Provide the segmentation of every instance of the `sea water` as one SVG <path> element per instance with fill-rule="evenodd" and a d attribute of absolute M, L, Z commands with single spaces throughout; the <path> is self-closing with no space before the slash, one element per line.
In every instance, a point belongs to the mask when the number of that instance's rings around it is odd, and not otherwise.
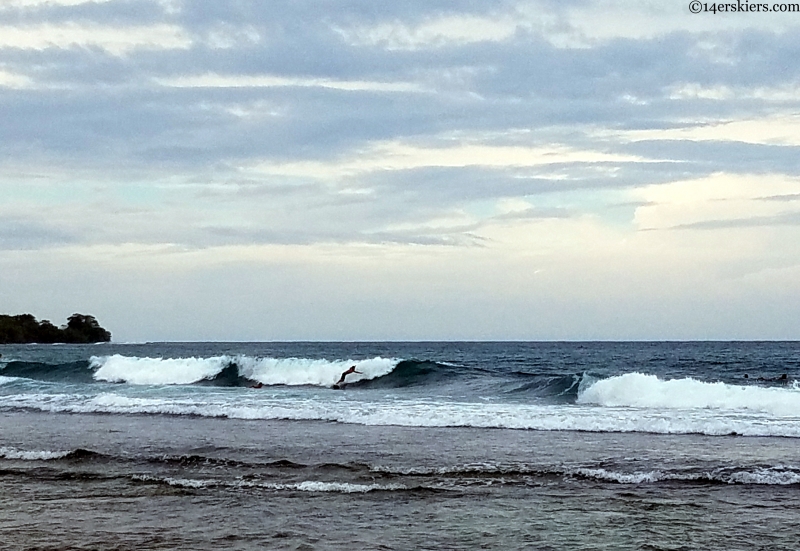
<path fill-rule="evenodd" d="M 797 549 L 800 536 L 800 343 L 163 343 L 0 347 L 0 541 L 10 549 L 162 548 L 235 549 Z M 359 372 L 347 376 L 344 391 L 330 388 L 351 365 Z"/>

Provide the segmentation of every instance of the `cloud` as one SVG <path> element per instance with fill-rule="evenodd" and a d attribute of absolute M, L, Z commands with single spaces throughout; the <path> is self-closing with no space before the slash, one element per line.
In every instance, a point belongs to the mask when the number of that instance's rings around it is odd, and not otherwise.
<path fill-rule="evenodd" d="M 181 29 L 173 25 L 158 25 L 135 27 L 130 26 L 116 27 L 101 25 L 84 25 L 73 23 L 54 25 L 45 23 L 31 26 L 0 26 L 0 49 L 44 50 L 50 48 L 64 49 L 71 48 L 98 48 L 117 56 L 122 56 L 138 49 L 188 49 L 191 44 L 191 39 L 183 33 Z"/>
<path fill-rule="evenodd" d="M 714 230 L 738 228 L 749 228 L 769 226 L 774 226 L 791 225 L 795 226 L 800 225 L 800 211 L 768 216 L 758 216 L 743 218 L 720 220 L 708 220 L 675 226 L 670 229 L 679 230 Z"/>
<path fill-rule="evenodd" d="M 707 177 L 645 187 L 634 192 L 647 203 L 636 209 L 635 221 L 640 229 L 711 229 L 792 224 L 798 214 L 784 201 L 764 201 L 765 197 L 795 195 L 800 189 L 800 178 L 777 175 L 715 173 Z"/>
<path fill-rule="evenodd" d="M 791 202 L 800 200 L 800 193 L 792 193 L 794 194 L 772 195 L 774 196 L 762 197 L 758 199 L 768 201 L 782 201 Z"/>
<path fill-rule="evenodd" d="M 32 86 L 32 80 L 28 77 L 24 75 L 12 73 L 6 71 L 0 70 L 0 87 L 13 88 L 26 88 Z"/>
<path fill-rule="evenodd" d="M 17 218 L 4 218 L 0 219 L 0 250 L 17 250 L 49 248 L 71 244 L 79 240 L 74 232 L 63 229 L 31 219 Z"/>
<path fill-rule="evenodd" d="M 21 8 L 26 8 L 48 6 L 77 6 L 83 4 L 96 4 L 113 1 L 111 0 L 6 0 L 0 7 L 0 9 L 9 10 L 15 10 Z"/>
<path fill-rule="evenodd" d="M 419 85 L 411 83 L 404 83 L 357 81 L 348 81 L 325 79 L 303 78 L 292 78 L 270 75 L 230 75 L 206 74 L 197 76 L 185 76 L 169 79 L 156 79 L 157 83 L 162 86 L 180 88 L 260 88 L 283 87 L 311 87 L 328 88 L 336 90 L 353 91 L 398 92 L 423 92 Z"/>
<path fill-rule="evenodd" d="M 644 321 L 655 324 L 652 335 L 675 334 L 698 309 L 691 302 L 708 296 L 744 311 L 752 305 L 734 297 L 770 295 L 769 281 L 780 281 L 786 298 L 793 294 L 787 273 L 794 273 L 798 186 L 800 21 L 787 15 L 764 14 L 741 17 L 691 15 L 685 4 L 602 0 L 453 2 L 433 0 L 377 4 L 369 0 L 268 2 L 160 1 L 9 0 L 0 6 L 0 266 L 21 274 L 14 285 L 34 301 L 48 285 L 44 272 L 62 273 L 75 264 L 95 266 L 97 280 L 125 280 L 130 299 L 108 309 L 148 302 L 131 272 L 192 304 L 212 299 L 264 312 L 276 307 L 310 338 L 362 295 L 394 305 L 408 327 L 415 326 L 414 310 L 428 304 L 465 314 L 462 329 L 492 317 L 504 331 L 468 334 L 600 336 L 624 303 L 631 310 L 615 335 L 640 335 Z M 288 309 L 300 281 L 311 301 L 327 305 L 327 322 L 308 322 Z M 256 285 L 270 299 L 253 307 L 237 289 Z M 228 298 L 214 292 L 227 272 L 241 274 Z M 357 337 L 372 329 L 367 307 L 352 330 Z M 450 335 L 443 313 L 435 335 Z M 642 320 L 655 307 L 661 322 Z M 555 326 L 582 330 L 547 333 Z M 785 275 L 759 275 L 768 267 Z"/>
<path fill-rule="evenodd" d="M 379 47 L 388 50 L 415 50 L 481 42 L 490 42 L 507 40 L 515 34 L 519 23 L 509 14 L 501 17 L 466 15 L 445 15 L 433 20 L 426 21 L 411 27 L 398 21 L 367 27 L 358 27 L 346 29 L 334 28 L 351 45 Z"/>

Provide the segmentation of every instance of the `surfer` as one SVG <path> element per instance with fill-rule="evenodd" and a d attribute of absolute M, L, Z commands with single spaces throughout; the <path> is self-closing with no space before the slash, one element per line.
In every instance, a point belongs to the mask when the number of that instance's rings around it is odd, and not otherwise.
<path fill-rule="evenodd" d="M 363 373 L 356 370 L 356 366 L 352 366 L 342 374 L 340 378 L 333 386 L 334 389 L 339 389 L 343 388 L 346 376 L 352 373 L 362 374 Z"/>

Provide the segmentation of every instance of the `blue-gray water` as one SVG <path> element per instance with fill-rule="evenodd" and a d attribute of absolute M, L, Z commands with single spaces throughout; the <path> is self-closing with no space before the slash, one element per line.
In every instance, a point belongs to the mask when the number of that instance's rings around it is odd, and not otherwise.
<path fill-rule="evenodd" d="M 800 367 L 799 343 L 158 343 L 84 346 L 1 346 L 0 351 L 0 538 L 9 549 L 220 549 L 769 549 L 796 549 L 800 530 L 800 389 L 795 381 Z M 362 373 L 348 376 L 345 391 L 330 389 L 342 372 L 353 364 Z"/>

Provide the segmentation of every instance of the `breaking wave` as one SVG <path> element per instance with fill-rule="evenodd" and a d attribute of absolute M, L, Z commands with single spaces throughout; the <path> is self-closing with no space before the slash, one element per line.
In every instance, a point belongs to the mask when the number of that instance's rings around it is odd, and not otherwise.
<path fill-rule="evenodd" d="M 312 386 L 331 387 L 349 367 L 355 366 L 358 373 L 349 374 L 346 380 L 348 387 L 375 388 L 391 388 L 432 384 L 457 376 L 461 368 L 447 364 L 425 361 L 378 357 L 357 360 L 351 359 L 326 360 L 322 359 L 254 357 L 244 355 L 176 358 L 133 357 L 116 354 L 108 356 L 92 356 L 90 360 L 61 364 L 48 364 L 36 362 L 11 362 L 0 370 L 0 385 L 18 378 L 56 382 L 91 383 L 96 381 L 134 385 L 185 385 L 194 384 L 231 387 L 254 385 Z"/>
<path fill-rule="evenodd" d="M 178 385 L 208 382 L 222 386 L 242 386 L 254 383 L 265 385 L 307 385 L 328 387 L 335 383 L 342 373 L 352 365 L 360 372 L 348 376 L 348 383 L 377 378 L 390 373 L 400 361 L 378 357 L 364 360 L 339 360 L 331 361 L 319 359 L 291 358 L 260 358 L 245 356 L 219 356 L 208 358 L 181 358 L 175 359 L 130 357 L 114 355 L 101 357 L 92 357 L 90 363 L 96 380 L 141 385 Z"/>
<path fill-rule="evenodd" d="M 769 387 L 736 385 L 719 382 L 704 382 L 689 378 L 669 380 L 662 380 L 655 376 L 638 373 L 630 373 L 597 381 L 580 392 L 577 399 L 577 403 L 613 407 L 632 407 L 650 409 L 687 409 L 740 410 L 760 412 L 782 417 L 800 417 L 800 387 L 797 382 L 781 387 Z"/>

